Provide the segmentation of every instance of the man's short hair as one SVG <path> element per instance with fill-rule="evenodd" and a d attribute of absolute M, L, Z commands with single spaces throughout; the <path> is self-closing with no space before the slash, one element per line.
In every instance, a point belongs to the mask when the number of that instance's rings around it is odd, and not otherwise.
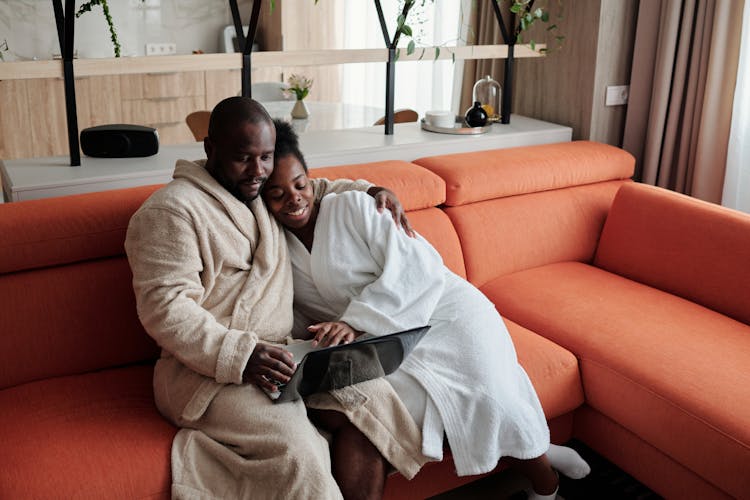
<path fill-rule="evenodd" d="M 208 136 L 211 140 L 215 141 L 225 132 L 227 127 L 233 127 L 245 122 L 252 123 L 259 123 L 263 122 L 272 123 L 272 119 L 264 107 L 259 103 L 251 98 L 239 96 L 234 96 L 225 99 L 218 103 L 212 111 L 209 119 Z"/>

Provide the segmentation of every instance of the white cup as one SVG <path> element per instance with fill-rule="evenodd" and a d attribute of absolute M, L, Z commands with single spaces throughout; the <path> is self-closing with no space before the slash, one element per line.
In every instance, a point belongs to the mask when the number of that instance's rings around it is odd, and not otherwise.
<path fill-rule="evenodd" d="M 429 125 L 436 127 L 445 128 L 453 128 L 455 124 L 455 117 L 453 113 L 449 111 L 439 110 L 432 111 L 425 111 L 425 122 Z"/>

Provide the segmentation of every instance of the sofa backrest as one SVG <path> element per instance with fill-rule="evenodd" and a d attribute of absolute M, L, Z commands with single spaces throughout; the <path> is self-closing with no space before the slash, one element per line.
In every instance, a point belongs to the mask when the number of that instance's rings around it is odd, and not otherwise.
<path fill-rule="evenodd" d="M 123 246 L 130 217 L 159 185 L 13 203 L 0 204 L 0 365 L 0 389 L 44 378 L 81 373 L 109 367 L 153 360 L 158 356 L 158 348 L 141 326 L 137 316 L 130 272 Z M 465 275 L 458 238 L 447 216 L 435 206 L 444 202 L 445 190 L 443 180 L 423 168 L 404 162 L 381 162 L 372 164 L 314 169 L 311 174 L 333 178 L 366 178 L 397 193 L 414 227 L 436 246 L 445 258 L 446 264 L 459 274 Z"/>
<path fill-rule="evenodd" d="M 439 175 L 446 182 L 446 211 L 460 239 L 468 280 L 480 287 L 495 277 L 546 264 L 570 260 L 588 262 L 592 260 L 603 223 L 615 192 L 633 175 L 634 159 L 629 153 L 608 145 L 585 141 L 563 143 L 438 156 L 418 159 L 414 162 Z"/>
<path fill-rule="evenodd" d="M 310 177 L 334 179 L 342 178 L 365 179 L 377 185 L 389 188 L 399 197 L 413 227 L 439 251 L 447 267 L 460 276 L 466 277 L 463 255 L 458 236 L 450 220 L 443 211 L 435 207 L 445 202 L 445 182 L 438 176 L 423 168 L 404 161 L 382 161 L 360 164 L 310 169 Z"/>
<path fill-rule="evenodd" d="M 595 265 L 603 269 L 687 299 L 750 325 L 750 215 L 746 214 L 657 187 L 634 183 L 622 187 L 617 193 L 604 227 L 594 261 Z"/>
<path fill-rule="evenodd" d="M 137 318 L 129 268 L 123 249 L 125 233 L 131 215 L 157 187 L 151 186 L 136 188 L 4 204 L 0 205 L 0 357 L 0 389 L 42 378 L 86 372 L 107 367 L 153 359 L 159 354 L 156 346 L 144 332 Z"/>

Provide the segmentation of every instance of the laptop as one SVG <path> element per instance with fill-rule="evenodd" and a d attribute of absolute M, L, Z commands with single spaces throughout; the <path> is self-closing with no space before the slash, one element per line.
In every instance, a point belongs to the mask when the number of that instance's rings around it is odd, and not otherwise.
<path fill-rule="evenodd" d="M 292 353 L 298 365 L 288 384 L 277 384 L 278 391 L 266 393 L 278 403 L 293 401 L 314 393 L 329 391 L 387 375 L 395 371 L 412 351 L 428 331 L 431 326 L 424 326 L 404 331 L 380 336 L 364 334 L 351 343 L 328 347 L 313 347 L 311 340 L 288 345 L 283 347 Z"/>

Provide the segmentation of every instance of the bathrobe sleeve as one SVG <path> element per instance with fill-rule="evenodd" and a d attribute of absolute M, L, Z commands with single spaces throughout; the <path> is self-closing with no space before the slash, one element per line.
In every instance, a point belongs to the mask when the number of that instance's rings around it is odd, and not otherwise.
<path fill-rule="evenodd" d="M 437 251 L 422 237 L 412 238 L 396 227 L 389 211 L 378 213 L 370 197 L 355 193 L 327 197 L 324 203 L 330 200 L 326 212 L 327 235 L 325 244 L 328 248 L 331 264 L 338 267 L 335 271 L 334 285 L 344 287 L 352 283 L 361 283 L 365 286 L 348 286 L 351 296 L 349 303 L 340 319 L 356 329 L 375 334 L 387 334 L 428 324 L 443 291 L 445 278 L 443 262 Z M 368 259 L 372 262 L 362 267 L 352 264 L 344 259 L 335 259 L 336 255 L 356 255 L 358 259 Z"/>
<path fill-rule="evenodd" d="M 312 178 L 310 180 L 312 184 L 316 202 L 319 202 L 325 196 L 332 193 L 342 193 L 348 191 L 362 191 L 366 192 L 369 188 L 375 185 L 365 180 L 355 180 L 343 179 L 329 180 L 325 178 Z"/>
<path fill-rule="evenodd" d="M 160 346 L 193 371 L 215 379 L 218 383 L 242 383 L 242 373 L 258 339 L 254 333 L 227 328 L 200 304 L 206 293 L 199 276 L 203 268 L 198 236 L 192 222 L 179 213 L 165 208 L 146 208 L 138 211 L 132 218 L 128 229 L 125 246 L 132 271 L 138 314 L 144 327 Z"/>

